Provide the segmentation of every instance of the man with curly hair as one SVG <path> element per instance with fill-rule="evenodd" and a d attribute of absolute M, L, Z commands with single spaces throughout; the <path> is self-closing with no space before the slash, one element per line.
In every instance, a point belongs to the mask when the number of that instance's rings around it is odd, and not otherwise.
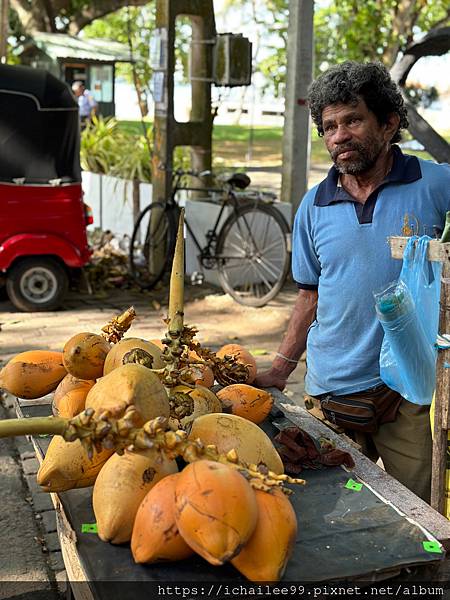
<path fill-rule="evenodd" d="M 450 210 L 450 167 L 403 154 L 397 143 L 401 138 L 401 129 L 408 127 L 407 112 L 400 92 L 385 67 L 378 63 L 361 64 L 349 61 L 332 68 L 318 78 L 310 87 L 309 102 L 312 118 L 334 163 L 325 179 L 306 193 L 296 215 L 293 232 L 293 276 L 299 291 L 286 333 L 270 369 L 258 376 L 255 384 L 263 387 L 274 386 L 282 389 L 305 349 L 307 368 L 304 388 L 331 421 L 342 407 L 348 416 L 340 421 L 372 460 L 382 459 L 386 470 L 424 500 L 429 502 L 431 474 L 431 439 L 428 407 L 412 404 L 390 389 L 380 380 L 379 359 L 383 331 L 376 317 L 373 293 L 382 289 L 399 277 L 401 261 L 392 259 L 387 239 L 391 235 L 400 235 L 405 216 L 418 224 L 420 234 L 433 232 L 433 226 L 444 224 L 446 211 Z M 376 419 L 368 419 L 368 409 L 375 409 Z"/>

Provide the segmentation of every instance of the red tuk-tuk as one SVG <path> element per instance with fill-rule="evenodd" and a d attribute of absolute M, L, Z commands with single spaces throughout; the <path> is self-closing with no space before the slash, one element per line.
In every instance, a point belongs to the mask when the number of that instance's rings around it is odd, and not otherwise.
<path fill-rule="evenodd" d="M 0 65 L 0 276 L 11 301 L 20 311 L 41 311 L 52 310 L 60 306 L 67 291 L 71 275 L 87 263 L 90 256 L 85 227 L 92 222 L 89 208 L 83 202 L 79 156 L 79 124 L 78 105 L 67 85 L 44 70 L 18 66 Z"/>

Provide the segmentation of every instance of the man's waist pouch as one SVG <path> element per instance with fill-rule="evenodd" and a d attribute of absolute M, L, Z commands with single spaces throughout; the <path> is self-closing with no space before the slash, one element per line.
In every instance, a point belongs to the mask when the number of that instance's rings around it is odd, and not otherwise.
<path fill-rule="evenodd" d="M 341 427 L 348 429 L 370 433 L 376 432 L 381 424 L 395 421 L 399 407 L 403 399 L 399 393 L 389 388 L 384 383 L 373 388 L 352 394 L 337 395 L 331 394 L 324 394 L 317 397 L 322 411 L 327 420 Z"/>

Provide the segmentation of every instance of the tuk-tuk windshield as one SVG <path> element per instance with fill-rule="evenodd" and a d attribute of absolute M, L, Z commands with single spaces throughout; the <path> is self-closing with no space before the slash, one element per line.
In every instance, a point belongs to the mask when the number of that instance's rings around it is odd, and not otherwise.
<path fill-rule="evenodd" d="M 0 181 L 34 184 L 47 184 L 56 180 L 64 182 L 81 182 L 81 175 L 79 157 L 79 128 L 78 105 L 67 85 L 44 70 L 21 66 L 0 65 Z"/>

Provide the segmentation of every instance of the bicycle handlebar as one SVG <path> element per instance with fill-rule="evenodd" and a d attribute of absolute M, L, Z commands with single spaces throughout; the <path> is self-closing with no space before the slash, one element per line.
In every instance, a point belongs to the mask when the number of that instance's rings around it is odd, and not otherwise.
<path fill-rule="evenodd" d="M 169 172 L 171 172 L 174 176 L 181 177 L 185 175 L 201 178 L 208 176 L 213 175 L 212 171 L 210 170 L 199 171 L 180 169 L 180 168 L 175 170 L 168 168 L 162 163 L 160 163 L 157 169 Z"/>
<path fill-rule="evenodd" d="M 256 198 L 257 199 L 268 202 L 273 202 L 277 200 L 277 196 L 274 192 L 250 189 L 246 189 L 241 191 L 235 189 L 233 185 L 224 180 L 228 175 L 219 175 L 214 177 L 223 185 L 224 192 L 227 187 L 231 188 L 238 197 Z M 214 174 L 211 170 L 197 171 L 189 169 L 170 169 L 161 163 L 158 168 L 172 173 L 175 183 L 174 188 L 177 188 L 179 182 L 183 176 L 191 176 L 200 179 L 210 176 L 214 176 Z M 219 192 L 221 190 L 213 188 L 209 191 Z M 192 188 L 192 191 L 197 191 L 196 188 Z M 178 188 L 181 189 L 191 189 L 189 188 Z M 200 188 L 198 191 L 202 191 Z"/>

